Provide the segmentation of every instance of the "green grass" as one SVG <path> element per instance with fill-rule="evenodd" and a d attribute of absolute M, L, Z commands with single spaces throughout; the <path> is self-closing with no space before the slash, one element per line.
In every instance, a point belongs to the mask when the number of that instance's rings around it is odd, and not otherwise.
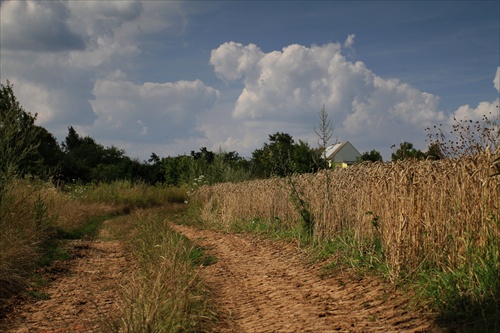
<path fill-rule="evenodd" d="M 56 239 L 62 240 L 63 239 L 69 240 L 82 239 L 94 239 L 98 234 L 103 222 L 110 219 L 115 218 L 121 215 L 121 213 L 116 212 L 114 213 L 108 214 L 101 216 L 95 216 L 91 217 L 85 221 L 74 228 L 66 229 L 59 227 L 56 230 Z"/>
<path fill-rule="evenodd" d="M 50 295 L 44 292 L 34 290 L 30 290 L 26 293 L 28 293 L 28 295 L 36 300 L 48 300 L 51 298 Z"/>
<path fill-rule="evenodd" d="M 121 317 L 110 323 L 108 330 L 114 332 L 201 332 L 216 319 L 215 311 L 210 304 L 210 294 L 198 273 L 199 265 L 207 266 L 214 263 L 216 258 L 206 254 L 206 250 L 191 243 L 186 237 L 175 232 L 169 227 L 167 220 L 169 213 L 161 210 L 136 212 L 126 223 L 132 223 L 134 227 L 131 232 L 129 240 L 132 251 L 137 257 L 137 267 L 123 291 L 123 305 Z"/>
<path fill-rule="evenodd" d="M 467 255 L 458 266 L 443 268 L 428 268 L 421 271 L 418 277 L 421 295 L 437 313 L 437 318 L 440 324 L 457 332 L 500 332 L 500 240 L 491 237 L 487 243 L 481 246 L 474 244 L 470 235 L 463 239 L 467 246 Z"/>
<path fill-rule="evenodd" d="M 118 206 L 123 206 L 130 210 L 140 208 L 142 209 L 161 206 L 167 203 L 183 203 L 187 198 L 187 188 L 161 186 L 163 185 L 152 186 L 142 183 L 132 183 L 128 181 L 117 181 L 112 183 L 100 183 L 84 185 L 75 184 L 66 186 L 65 190 L 80 201 L 91 203 L 106 203 Z"/>
<path fill-rule="evenodd" d="M 380 239 L 376 237 L 360 240 L 356 238 L 352 230 L 347 229 L 340 235 L 332 239 L 320 243 L 316 243 L 311 252 L 314 255 L 321 259 L 333 258 L 330 263 L 324 266 L 323 273 L 327 275 L 329 271 L 335 272 L 339 268 L 343 268 L 347 267 L 363 274 L 368 273 L 375 273 L 387 277 L 388 270 L 383 250 L 380 243 Z"/>
<path fill-rule="evenodd" d="M 204 248 L 199 246 L 193 246 L 189 251 L 188 257 L 194 266 L 208 266 L 216 263 L 217 262 L 217 258 L 216 257 L 211 255 L 207 255 L 207 254 Z"/>

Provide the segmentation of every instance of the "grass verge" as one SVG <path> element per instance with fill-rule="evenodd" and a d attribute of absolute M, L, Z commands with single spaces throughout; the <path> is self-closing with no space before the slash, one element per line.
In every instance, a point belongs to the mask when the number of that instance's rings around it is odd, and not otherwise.
<path fill-rule="evenodd" d="M 209 301 L 210 297 L 208 290 L 199 274 L 199 266 L 212 264 L 217 259 L 206 255 L 203 249 L 194 245 L 185 237 L 175 232 L 168 226 L 167 217 L 172 211 L 172 206 L 165 209 L 138 211 L 131 216 L 126 223 L 130 223 L 128 241 L 130 249 L 137 259 L 137 266 L 122 292 L 123 305 L 121 317 L 109 323 L 107 331 L 116 332 L 202 332 L 215 321 L 216 314 Z"/>

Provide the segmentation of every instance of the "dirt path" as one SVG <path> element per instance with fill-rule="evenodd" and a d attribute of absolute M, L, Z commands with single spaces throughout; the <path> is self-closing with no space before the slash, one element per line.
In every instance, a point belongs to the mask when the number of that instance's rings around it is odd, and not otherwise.
<path fill-rule="evenodd" d="M 406 309 L 408 301 L 405 297 L 390 287 L 370 278 L 354 279 L 348 276 L 337 276 L 330 278 L 320 279 L 318 269 L 305 266 L 299 250 L 290 245 L 274 243 L 245 236 L 198 229 L 177 225 L 172 227 L 182 233 L 193 241 L 206 248 L 218 259 L 217 263 L 203 268 L 203 276 L 214 291 L 216 301 L 225 314 L 225 324 L 216 332 L 404 332 L 438 332 L 430 320 L 423 315 L 410 312 Z"/>
<path fill-rule="evenodd" d="M 50 299 L 34 301 L 27 300 L 18 305 L 0 323 L 0 332 L 11 333 L 39 333 L 94 332 L 98 331 L 103 319 L 113 313 L 117 313 L 120 284 L 123 278 L 132 268 L 126 257 L 126 251 L 120 243 L 115 241 L 78 241 L 69 241 L 67 248 L 76 258 L 72 260 L 57 262 L 41 274 L 53 282 L 39 290 L 45 295 L 49 295 Z"/>
<path fill-rule="evenodd" d="M 220 325 L 211 333 L 292 332 L 439 332 L 426 317 L 406 310 L 408 300 L 394 289 L 369 278 L 357 279 L 344 275 L 321 279 L 318 268 L 306 266 L 300 251 L 289 244 L 258 240 L 249 236 L 230 234 L 177 225 L 171 226 L 205 248 L 217 258 L 216 264 L 201 268 L 201 273 L 213 292 L 217 306 L 222 313 Z M 72 241 L 67 245 L 76 259 L 56 263 L 43 275 L 54 281 L 39 291 L 51 297 L 46 300 L 21 302 L 0 324 L 0 332 L 11 333 L 31 332 L 35 333 L 98 332 L 102 319 L 119 312 L 119 299 L 121 284 L 133 268 L 124 248 L 118 241 Z"/>

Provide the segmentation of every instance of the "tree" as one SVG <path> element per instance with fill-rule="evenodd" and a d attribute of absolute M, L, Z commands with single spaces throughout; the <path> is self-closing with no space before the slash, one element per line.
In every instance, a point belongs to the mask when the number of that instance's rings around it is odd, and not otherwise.
<path fill-rule="evenodd" d="M 391 154 L 392 161 L 394 161 L 406 159 L 411 159 L 420 160 L 425 159 L 425 154 L 419 150 L 418 150 L 414 148 L 412 143 L 406 142 L 402 142 L 396 152 Z M 395 146 L 391 147 L 394 148 Z"/>
<path fill-rule="evenodd" d="M 162 159 L 162 163 L 164 167 L 164 176 L 166 184 L 172 186 L 177 186 L 188 183 L 191 177 L 190 174 L 190 166 L 193 160 L 188 156 L 184 155 L 180 155 L 176 157 L 169 157 Z"/>
<path fill-rule="evenodd" d="M 319 113 L 320 119 L 319 129 L 314 128 L 315 132 L 318 137 L 318 144 L 323 153 L 322 155 L 324 162 L 325 168 L 327 164 L 326 159 L 326 149 L 333 134 L 334 129 L 330 119 L 328 119 L 328 114 L 324 105 Z"/>
<path fill-rule="evenodd" d="M 212 151 L 208 151 L 206 147 L 202 147 L 201 149 L 200 147 L 200 152 L 197 152 L 191 151 L 191 157 L 195 160 L 202 160 L 209 164 L 213 162 L 215 157 L 215 155 Z"/>
<path fill-rule="evenodd" d="M 218 152 L 212 152 L 207 150 L 206 147 L 202 147 L 199 153 L 191 152 L 190 174 L 190 181 L 193 181 L 203 175 L 204 182 L 208 184 L 212 184 L 224 182 L 237 182 L 250 179 L 252 176 L 250 172 L 249 163 L 236 152 L 235 151 L 227 152 L 219 148 Z"/>
<path fill-rule="evenodd" d="M 24 174 L 33 169 L 43 161 L 38 151 L 39 141 L 36 139 L 42 129 L 34 124 L 37 116 L 25 111 L 20 104 L 14 94 L 13 86 L 8 80 L 6 85 L 0 84 L 0 173 L 7 178 L 14 176 L 16 174 Z"/>
<path fill-rule="evenodd" d="M 269 136 L 269 143 L 265 143 L 261 149 L 256 149 L 252 154 L 252 158 L 251 162 L 258 177 L 267 177 L 274 176 L 283 177 L 288 176 L 294 173 L 299 173 L 314 172 L 318 170 L 320 157 L 317 150 L 311 149 L 307 143 L 300 141 L 297 145 L 290 134 L 278 132 Z"/>
<path fill-rule="evenodd" d="M 369 152 L 364 152 L 361 156 L 357 158 L 357 162 L 371 161 L 372 162 L 382 162 L 383 160 L 381 153 L 374 149 Z"/>
<path fill-rule="evenodd" d="M 98 174 L 92 170 L 100 164 L 104 164 L 104 158 L 106 154 L 105 148 L 101 145 L 96 143 L 94 139 L 88 136 L 82 137 L 75 131 L 73 127 L 68 127 L 68 134 L 63 144 L 63 148 L 65 153 L 65 157 L 62 166 L 62 173 L 65 179 L 69 181 L 79 180 L 85 182 L 89 182 L 96 179 L 94 178 Z"/>
<path fill-rule="evenodd" d="M 41 159 L 41 165 L 37 165 L 29 164 L 24 167 L 30 172 L 28 173 L 40 176 L 54 176 L 58 177 L 58 173 L 64 158 L 64 154 L 55 137 L 43 127 L 39 127 L 35 139 L 38 144 L 37 151 Z"/>
<path fill-rule="evenodd" d="M 83 141 L 76 131 L 71 125 L 68 129 L 68 134 L 65 139 L 65 140 L 62 145 L 66 153 L 67 153 L 74 149 L 83 143 Z"/>
<path fill-rule="evenodd" d="M 425 154 L 427 159 L 435 160 L 439 160 L 443 158 L 443 154 L 440 147 L 439 143 L 435 142 L 432 142 L 429 146 L 427 151 Z"/>

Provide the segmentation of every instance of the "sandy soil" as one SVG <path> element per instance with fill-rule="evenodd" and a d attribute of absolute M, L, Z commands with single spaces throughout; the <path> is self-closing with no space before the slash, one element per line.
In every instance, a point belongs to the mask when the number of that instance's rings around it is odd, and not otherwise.
<path fill-rule="evenodd" d="M 220 323 L 210 332 L 233 333 L 268 332 L 440 332 L 425 315 L 408 311 L 408 299 L 392 287 L 373 278 L 354 278 L 350 275 L 339 273 L 332 277 L 321 278 L 319 268 L 307 264 L 300 250 L 290 244 L 259 240 L 250 236 L 231 234 L 172 224 L 175 229 L 206 249 L 217 258 L 217 263 L 201 268 L 201 273 L 213 292 L 216 304 L 221 313 Z M 99 240 L 95 241 L 73 241 L 68 244 L 76 259 L 57 263 L 43 273 L 53 281 L 40 290 L 51 297 L 47 300 L 27 300 L 19 302 L 0 324 L 0 332 L 12 333 L 31 332 L 39 333 L 86 332 L 97 332 L 103 319 L 118 313 L 121 284 L 133 268 L 125 249 L 119 242 Z"/>
<path fill-rule="evenodd" d="M 96 332 L 105 323 L 105 319 L 118 311 L 119 303 L 120 283 L 131 268 L 127 261 L 126 251 L 119 242 L 111 241 L 70 241 L 67 245 L 69 249 L 75 256 L 73 260 L 57 262 L 52 266 L 39 273 L 53 282 L 39 290 L 50 297 L 50 299 L 34 301 L 33 299 L 26 299 L 15 305 L 12 310 L 0 323 L 0 332 L 17 333 L 29 332 L 33 333 Z"/>
<path fill-rule="evenodd" d="M 197 229 L 185 226 L 172 226 L 178 231 L 200 245 L 206 247 L 218 259 L 217 263 L 203 268 L 203 275 L 213 290 L 219 307 L 224 313 L 224 323 L 215 332 L 415 332 L 439 332 L 426 315 L 412 312 L 407 309 L 408 299 L 388 285 L 381 283 L 374 278 L 358 278 L 340 273 L 333 277 L 321 278 L 319 268 L 307 265 L 299 249 L 288 244 L 256 239 L 252 237 Z"/>

